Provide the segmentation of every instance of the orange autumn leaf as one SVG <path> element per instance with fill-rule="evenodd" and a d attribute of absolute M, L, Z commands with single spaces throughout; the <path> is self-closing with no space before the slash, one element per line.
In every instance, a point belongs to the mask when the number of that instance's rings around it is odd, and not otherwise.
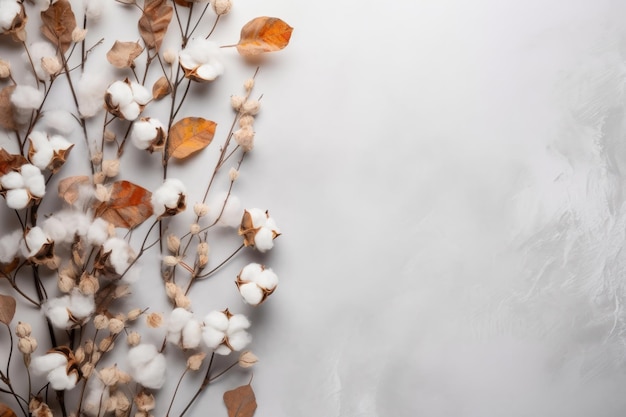
<path fill-rule="evenodd" d="M 151 202 L 151 192 L 139 186 L 128 181 L 117 181 L 112 184 L 111 189 L 111 196 L 108 201 L 98 203 L 95 207 L 95 216 L 100 217 L 119 227 L 131 229 L 137 226 L 147 219 L 153 214 L 153 210 Z"/>
<path fill-rule="evenodd" d="M 229 417 L 252 417 L 254 414 L 257 407 L 256 398 L 251 386 L 248 384 L 229 391 L 225 392 L 223 396 L 224 402 L 227 408 Z"/>
<path fill-rule="evenodd" d="M 16 308 L 16 301 L 13 297 L 0 294 L 0 323 L 7 325 L 9 325 L 13 318 L 15 314 Z"/>
<path fill-rule="evenodd" d="M 84 186 L 91 186 L 91 181 L 89 177 L 84 175 L 79 176 L 74 176 L 65 178 L 58 182 L 58 193 L 60 198 L 61 198 L 69 204 L 73 204 L 76 200 L 77 202 L 79 196 L 80 188 Z"/>
<path fill-rule="evenodd" d="M 152 95 L 154 100 L 158 100 L 170 94 L 171 90 L 171 84 L 165 76 L 162 76 L 155 82 L 152 88 Z"/>
<path fill-rule="evenodd" d="M 216 126 L 215 122 L 198 117 L 187 117 L 175 123 L 170 130 L 166 155 L 168 159 L 171 157 L 178 159 L 183 159 L 205 148 L 211 143 L 215 133 Z"/>
<path fill-rule="evenodd" d="M 0 403 L 0 417 L 17 417 L 14 411 L 5 404 L 4 403 Z"/>
<path fill-rule="evenodd" d="M 277 51 L 286 47 L 289 43 L 293 28 L 279 18 L 267 17 L 257 17 L 246 24 L 242 29 L 240 39 L 236 47 L 239 53 L 243 56 L 252 56 L 267 52 Z"/>
<path fill-rule="evenodd" d="M 159 50 L 162 42 L 164 38 L 173 15 L 173 10 L 172 6 L 168 5 L 166 0 L 146 0 L 144 7 L 142 16 L 138 23 L 139 32 L 146 45 L 150 49 L 154 49 Z"/>
<path fill-rule="evenodd" d="M 67 0 L 59 0 L 53 4 L 46 10 L 41 13 L 42 26 L 41 29 L 43 35 L 61 50 L 64 55 L 72 43 L 72 33 L 76 26 L 76 20 L 69 1 Z"/>

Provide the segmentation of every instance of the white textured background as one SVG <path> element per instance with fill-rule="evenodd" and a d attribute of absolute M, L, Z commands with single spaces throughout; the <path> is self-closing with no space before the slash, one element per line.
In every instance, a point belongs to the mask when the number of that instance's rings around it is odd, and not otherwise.
<path fill-rule="evenodd" d="M 280 16 L 295 28 L 289 49 L 268 58 L 257 80 L 265 108 L 256 125 L 258 142 L 253 157 L 245 163 L 236 191 L 246 204 L 269 208 L 284 232 L 267 262 L 281 277 L 279 289 L 253 318 L 254 350 L 263 359 L 253 377 L 261 417 L 384 417 L 388 416 L 475 417 L 616 417 L 626 413 L 626 322 L 624 278 L 626 225 L 626 165 L 624 87 L 626 76 L 626 4 L 619 1 L 530 0 L 525 2 L 486 0 L 299 2 L 284 0 L 237 0 L 227 22 L 237 27 L 256 15 Z M 209 89 L 217 97 L 228 97 L 253 68 L 228 72 L 222 85 Z M 247 380 L 242 375 L 212 391 L 195 408 L 194 416 L 218 406 L 224 387 Z M 194 296 L 199 311 L 212 288 L 231 288 L 230 279 L 208 285 Z M 136 39 L 135 25 L 114 24 L 109 30 L 128 31 L 125 40 Z M 187 178 L 192 189 L 203 167 L 198 162 Z M 146 301 L 161 296 L 160 287 L 147 287 Z M 235 273 L 244 261 L 240 259 L 226 269 Z M 222 105 L 215 119 L 229 110 Z"/>

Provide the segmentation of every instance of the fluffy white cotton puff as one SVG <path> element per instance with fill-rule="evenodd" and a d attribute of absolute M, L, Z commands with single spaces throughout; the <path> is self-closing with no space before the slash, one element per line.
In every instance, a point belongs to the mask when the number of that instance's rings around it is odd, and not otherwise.
<path fill-rule="evenodd" d="M 36 376 L 40 376 L 45 374 L 50 386 L 55 390 L 68 390 L 74 388 L 77 383 L 77 372 L 72 372 L 68 375 L 66 367 L 67 368 L 68 361 L 66 356 L 60 353 L 52 352 L 45 355 L 33 358 L 32 359 L 30 365 L 31 372 Z"/>
<path fill-rule="evenodd" d="M 87 392 L 82 405 L 82 411 L 90 417 L 96 417 L 102 413 L 102 409 L 109 399 L 110 393 L 109 387 L 105 386 L 101 379 L 96 377 L 89 378 L 87 385 Z"/>
<path fill-rule="evenodd" d="M 75 235 L 83 237 L 87 235 L 91 222 L 86 214 L 79 210 L 67 209 L 55 213 L 43 222 L 42 226 L 43 228 L 55 242 L 62 242 L 69 243 L 73 242 Z"/>
<path fill-rule="evenodd" d="M 224 67 L 221 61 L 221 52 L 219 47 L 211 41 L 201 38 L 197 38 L 191 40 L 183 50 L 179 54 L 179 61 L 181 66 L 185 71 L 186 76 L 197 81 L 210 81 L 214 80 L 224 72 Z"/>
<path fill-rule="evenodd" d="M 151 198 L 151 202 L 156 216 L 160 216 L 166 213 L 166 211 L 173 210 L 177 210 L 179 207 L 179 202 L 182 194 L 183 198 L 187 189 L 180 180 L 172 178 L 167 178 L 164 182 L 158 189 L 154 191 Z"/>
<path fill-rule="evenodd" d="M 281 233 L 274 219 L 270 217 L 267 212 L 257 208 L 251 208 L 253 209 L 245 210 L 244 217 L 239 233 L 245 235 L 245 243 L 248 245 L 252 244 L 255 248 L 261 252 L 265 252 L 273 248 L 273 240 Z M 244 224 L 248 219 L 251 224 Z"/>
<path fill-rule="evenodd" d="M 70 302 L 69 309 L 72 315 L 73 316 L 78 319 L 83 319 L 89 317 L 95 310 L 95 302 L 93 294 L 83 294 L 78 288 L 74 288 L 70 294 Z"/>
<path fill-rule="evenodd" d="M 147 388 L 158 389 L 162 387 L 166 379 L 166 359 L 162 354 L 158 353 L 157 349 L 154 345 L 146 344 L 141 344 L 130 349 L 128 353 L 128 362 L 130 373 L 135 381 Z"/>
<path fill-rule="evenodd" d="M 108 110 L 113 114 L 130 121 L 135 120 L 141 112 L 143 106 L 147 104 L 152 98 L 151 92 L 138 83 L 126 80 L 122 81 L 115 81 L 106 90 L 105 100 Z"/>
<path fill-rule="evenodd" d="M 152 95 L 150 91 L 139 83 L 132 81 L 130 84 L 131 89 L 133 98 L 133 101 L 140 105 L 145 105 L 152 100 Z"/>
<path fill-rule="evenodd" d="M 30 194 L 36 197 L 43 197 L 45 193 L 45 179 L 39 168 L 33 165 L 29 164 L 24 164 L 20 169 L 21 174 L 24 180 L 24 184 L 26 189 L 30 192 Z"/>
<path fill-rule="evenodd" d="M 132 250 L 127 242 L 121 238 L 113 237 L 105 241 L 103 245 L 103 253 L 111 252 L 108 258 L 109 262 L 117 274 L 122 274 L 130 265 L 134 257 Z"/>
<path fill-rule="evenodd" d="M 57 57 L 57 51 L 50 42 L 45 42 L 36 42 L 30 45 L 29 52 L 38 79 L 44 81 L 50 79 L 50 75 L 42 66 L 42 58 Z M 29 63 L 29 56 L 24 51 L 22 58 L 24 62 Z"/>
<path fill-rule="evenodd" d="M 231 315 L 227 310 L 224 312 L 213 311 L 204 318 L 204 326 L 202 334 L 203 341 L 209 348 L 213 349 L 216 354 L 227 355 L 231 352 L 240 350 L 244 347 L 251 341 L 251 336 L 245 331 L 251 325 L 247 318 L 241 314 Z"/>
<path fill-rule="evenodd" d="M 237 227 L 241 220 L 242 212 L 240 200 L 239 198 L 231 193 L 229 197 L 227 192 L 221 192 L 217 194 L 210 200 L 209 205 L 208 219 L 211 224 L 215 222 L 219 215 L 218 225 L 226 227 Z M 224 203 L 228 195 L 228 200 L 224 206 Z"/>
<path fill-rule="evenodd" d="M 0 27 L 3 31 L 11 29 L 14 20 L 16 16 L 20 13 L 21 9 L 20 3 L 15 0 L 0 0 Z"/>
<path fill-rule="evenodd" d="M 98 19 L 101 17 L 105 3 L 107 3 L 101 0 L 86 0 L 84 3 L 85 10 L 85 14 L 88 19 L 94 19 L 92 20 Z"/>
<path fill-rule="evenodd" d="M 49 141 L 47 136 L 44 132 L 36 131 L 32 131 L 28 138 L 30 142 L 31 151 L 29 153 L 30 162 L 41 170 L 46 169 L 52 160 L 54 153 L 52 146 Z"/>
<path fill-rule="evenodd" d="M 44 97 L 44 93 L 36 88 L 29 85 L 17 85 L 11 96 L 11 102 L 17 109 L 24 110 L 32 110 L 36 109 L 40 106 L 42 102 Z"/>
<path fill-rule="evenodd" d="M 87 231 L 87 237 L 88 243 L 94 246 L 99 246 L 104 244 L 106 240 L 110 237 L 110 224 L 105 220 L 101 218 L 96 218 L 93 222 L 89 227 Z"/>
<path fill-rule="evenodd" d="M 176 308 L 172 313 L 168 321 L 167 334 L 167 338 L 168 342 L 178 345 L 185 349 L 192 349 L 198 347 L 202 338 L 202 324 L 197 320 L 193 319 L 192 313 L 182 308 Z"/>
<path fill-rule="evenodd" d="M 82 117 L 87 118 L 93 117 L 95 115 L 102 109 L 103 103 L 103 98 L 108 84 L 106 79 L 102 73 L 92 69 L 83 73 L 77 85 L 76 90 L 77 98 L 79 106 L 79 110 Z"/>
<path fill-rule="evenodd" d="M 0 177 L 0 184 L 3 188 L 8 189 L 16 189 L 25 187 L 24 181 L 22 175 L 18 172 L 12 171 Z"/>
<path fill-rule="evenodd" d="M 76 320 L 83 320 L 90 316 L 95 310 L 95 303 L 94 296 L 83 294 L 79 289 L 74 288 L 70 294 L 61 297 L 49 299 L 43 306 L 44 313 L 49 319 L 53 326 L 60 329 L 66 329 L 70 327 L 74 324 L 72 318 Z"/>
<path fill-rule="evenodd" d="M 264 301 L 275 289 L 278 283 L 278 277 L 272 270 L 256 263 L 252 263 L 244 267 L 238 277 L 236 282 L 239 290 L 245 302 L 251 305 L 257 305 Z"/>
<path fill-rule="evenodd" d="M 38 197 L 42 197 L 45 193 L 45 179 L 38 168 L 30 164 L 25 164 L 20 168 L 20 172 L 10 172 L 0 178 L 0 184 L 3 189 L 7 191 L 5 197 L 9 208 L 18 209 L 22 209 L 26 207 L 31 200 L 31 196 Z"/>
<path fill-rule="evenodd" d="M 48 110 L 43 113 L 43 120 L 45 124 L 48 129 L 52 130 L 64 135 L 70 135 L 74 131 L 77 122 L 72 115 L 68 111 L 62 110 Z"/>
<path fill-rule="evenodd" d="M 133 124 L 131 135 L 131 141 L 136 148 L 143 150 L 148 149 L 165 129 L 162 123 L 158 120 L 154 118 L 146 118 L 135 122 Z"/>
<path fill-rule="evenodd" d="M 37 226 L 29 230 L 24 237 L 20 242 L 20 249 L 21 253 L 24 258 L 29 258 L 37 254 L 45 244 L 52 243 L 52 242 L 46 234 L 42 228 Z"/>
<path fill-rule="evenodd" d="M 19 251 L 19 244 L 22 238 L 23 232 L 19 230 L 17 230 L 9 234 L 4 234 L 0 239 L 0 263 L 10 263 L 17 255 Z"/>
<path fill-rule="evenodd" d="M 31 200 L 30 196 L 27 191 L 28 190 L 22 189 L 11 190 L 7 191 L 6 195 L 6 199 L 7 205 L 10 208 L 19 210 L 25 208 Z"/>
<path fill-rule="evenodd" d="M 245 302 L 251 305 L 255 306 L 261 303 L 263 299 L 264 295 L 263 290 L 255 283 L 251 282 L 249 283 L 243 284 L 239 286 L 239 291 L 241 295 Z"/>

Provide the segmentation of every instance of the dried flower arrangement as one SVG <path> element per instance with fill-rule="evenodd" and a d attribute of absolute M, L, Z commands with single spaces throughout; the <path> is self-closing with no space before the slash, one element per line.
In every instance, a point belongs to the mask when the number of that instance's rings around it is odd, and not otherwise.
<path fill-rule="evenodd" d="M 22 62 L 0 58 L 0 191 L 4 201 L 2 210 L 16 219 L 0 233 L 0 322 L 5 330 L 0 338 L 0 349 L 7 361 L 0 371 L 0 417 L 12 417 L 21 412 L 26 416 L 150 416 L 157 413 L 155 395 L 167 396 L 168 409 L 157 411 L 163 415 L 185 415 L 208 385 L 234 367 L 249 368 L 258 360 L 252 352 L 243 350 L 251 340 L 248 317 L 225 310 L 204 311 L 191 305 L 191 287 L 217 272 L 246 247 L 263 253 L 271 249 L 280 232 L 269 211 L 253 208 L 243 210 L 232 191 L 244 158 L 254 147 L 254 122 L 261 103 L 252 96 L 257 72 L 243 83 L 244 94 L 229 97 L 234 114 L 200 198 L 189 197 L 185 182 L 167 175 L 170 162 L 199 158 L 215 137 L 217 124 L 201 116 L 179 117 L 180 111 L 194 87 L 217 80 L 224 71 L 223 48 L 233 47 L 245 59 L 287 47 L 293 29 L 279 18 L 257 17 L 243 26 L 238 43 L 221 47 L 210 39 L 222 18 L 232 10 L 230 0 L 0 0 L 0 33 L 23 49 Z M 120 9 L 114 13 L 130 13 L 136 17 L 139 41 L 116 41 L 105 55 L 116 76 L 112 80 L 85 65 L 104 42 L 91 32 L 91 23 L 100 19 L 105 1 Z M 138 262 L 147 251 L 159 251 L 161 276 L 148 285 L 159 285 L 172 310 L 164 316 L 145 307 L 123 310 L 141 270 Z M 275 291 L 279 278 L 269 267 L 251 262 L 233 280 L 244 302 L 257 307 Z M 152 192 L 138 184 L 142 179 L 126 178 L 121 162 L 131 151 L 156 154 L 154 170 L 163 183 Z M 257 404 L 250 383 L 224 393 L 224 400 L 229 416 L 253 416 Z M 210 246 L 225 235 L 217 226 L 229 227 L 239 246 L 224 259 L 210 259 Z M 188 373 L 204 372 L 200 386 L 181 404 L 179 386 Z M 176 376 L 166 375 L 166 354 L 179 349 L 187 362 Z M 144 329 L 162 328 L 163 344 L 144 343 L 138 324 L 144 319 Z M 172 219 L 186 210 L 188 201 L 194 201 L 191 225 L 180 233 Z M 40 310 L 43 326 L 18 319 L 27 308 Z M 60 209 L 40 215 L 43 201 L 58 197 Z M 161 47 L 166 36 L 178 36 L 179 50 Z M 169 377 L 178 381 L 173 393 L 159 391 Z M 64 174 L 70 166 L 81 166 L 90 171 L 72 175 Z M 54 99 L 71 100 L 73 111 L 65 111 Z M 24 367 L 21 378 L 13 379 L 19 356 Z M 213 192 L 218 180 L 224 180 L 227 192 Z M 109 364 L 113 355 L 126 357 L 124 364 Z M 168 102 L 161 114 L 154 104 Z M 219 361 L 238 351 L 238 359 Z M 132 232 L 141 233 L 137 244 Z"/>

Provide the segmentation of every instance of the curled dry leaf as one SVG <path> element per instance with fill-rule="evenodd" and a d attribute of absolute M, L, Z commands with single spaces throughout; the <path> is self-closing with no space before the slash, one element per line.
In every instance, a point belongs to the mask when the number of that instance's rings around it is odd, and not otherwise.
<path fill-rule="evenodd" d="M 173 8 L 167 4 L 167 0 L 146 0 L 142 16 L 138 23 L 139 32 L 146 45 L 150 49 L 154 49 L 159 50 L 164 37 L 166 33 L 173 14 Z"/>
<path fill-rule="evenodd" d="M 72 33 L 76 26 L 76 20 L 69 1 L 67 0 L 58 0 L 47 9 L 41 13 L 42 26 L 41 30 L 44 36 L 60 49 L 63 54 L 67 51 L 72 43 Z"/>
<path fill-rule="evenodd" d="M 92 185 L 89 176 L 74 176 L 65 178 L 58 182 L 58 193 L 60 198 L 61 198 L 69 204 L 76 202 L 79 196 L 80 187 Z"/>
<path fill-rule="evenodd" d="M 143 51 L 143 47 L 137 42 L 121 42 L 116 40 L 112 48 L 106 53 L 107 61 L 117 68 L 128 68 L 134 66 L 134 61 Z"/>
<path fill-rule="evenodd" d="M 13 297 L 0 294 L 0 322 L 6 325 L 9 325 L 13 318 L 15 314 L 16 308 L 16 301 Z"/>
<path fill-rule="evenodd" d="M 18 127 L 15 120 L 13 112 L 13 107 L 11 101 L 11 96 L 16 87 L 15 85 L 11 85 L 4 88 L 0 91 L 0 126 L 8 130 L 17 130 Z"/>
<path fill-rule="evenodd" d="M 175 123 L 170 130 L 166 154 L 167 159 L 171 157 L 178 159 L 183 159 L 203 149 L 209 145 L 214 137 L 216 126 L 215 122 L 198 117 L 187 117 Z"/>
<path fill-rule="evenodd" d="M 171 91 L 171 84 L 165 76 L 161 76 L 155 83 L 152 88 L 153 99 L 158 100 L 168 95 Z"/>
<path fill-rule="evenodd" d="M 127 228 L 131 229 L 139 225 L 153 214 L 153 209 L 151 203 L 151 192 L 139 186 L 128 181 L 117 181 L 112 184 L 111 191 L 111 196 L 108 201 L 99 203 L 95 207 L 95 216 L 100 217 L 108 221 L 117 227 Z"/>
<path fill-rule="evenodd" d="M 251 385 L 248 384 L 229 391 L 225 392 L 223 398 L 228 411 L 228 417 L 251 417 L 254 415 L 257 405 L 254 392 L 252 389 Z"/>
<path fill-rule="evenodd" d="M 17 417 L 15 412 L 5 404 L 4 403 L 0 403 L 0 417 Z"/>
<path fill-rule="evenodd" d="M 293 28 L 279 18 L 269 17 L 257 17 L 249 22 L 242 28 L 240 39 L 236 47 L 240 55 L 245 56 L 252 56 L 267 52 L 277 51 L 286 47 L 289 43 Z"/>
<path fill-rule="evenodd" d="M 5 149 L 0 148 L 0 176 L 12 171 L 16 171 L 23 165 L 28 163 L 27 159 L 21 155 L 17 154 L 9 154 Z"/>

